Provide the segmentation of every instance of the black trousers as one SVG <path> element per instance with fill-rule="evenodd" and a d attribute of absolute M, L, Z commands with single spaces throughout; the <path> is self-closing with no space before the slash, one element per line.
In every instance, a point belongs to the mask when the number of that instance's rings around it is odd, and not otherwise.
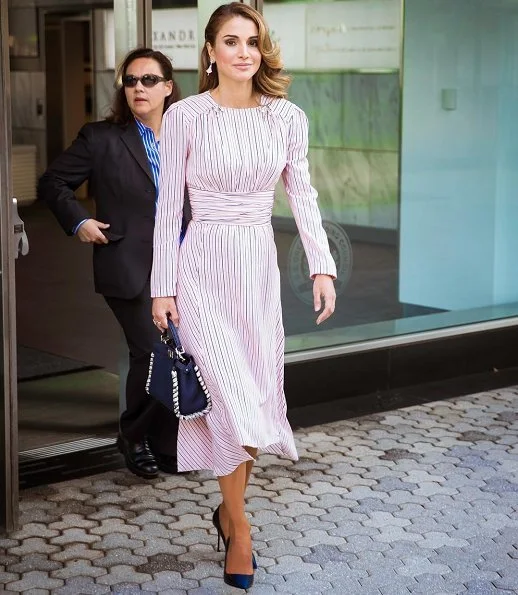
<path fill-rule="evenodd" d="M 147 437 L 153 452 L 168 455 L 176 455 L 177 449 L 178 420 L 176 416 L 146 393 L 145 388 L 153 343 L 159 340 L 160 335 L 152 321 L 152 304 L 149 280 L 142 293 L 135 298 L 129 300 L 104 296 L 107 303 L 113 312 L 123 330 L 129 350 L 129 368 L 126 387 L 126 409 L 120 417 L 120 430 L 123 436 L 130 441 L 137 442 Z"/>

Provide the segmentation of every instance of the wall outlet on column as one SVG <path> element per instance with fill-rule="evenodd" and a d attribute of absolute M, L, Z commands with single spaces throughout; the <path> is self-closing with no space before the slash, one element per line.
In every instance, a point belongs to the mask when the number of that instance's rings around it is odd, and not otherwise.
<path fill-rule="evenodd" d="M 453 88 L 443 88 L 441 91 L 441 106 L 443 110 L 453 111 L 457 109 L 457 89 Z"/>

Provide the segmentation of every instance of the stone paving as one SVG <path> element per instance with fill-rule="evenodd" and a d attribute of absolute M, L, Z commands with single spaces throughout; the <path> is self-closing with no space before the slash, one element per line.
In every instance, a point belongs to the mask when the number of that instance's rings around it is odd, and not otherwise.
<path fill-rule="evenodd" d="M 254 529 L 254 545 L 259 566 L 251 593 L 384 595 L 417 594 L 516 594 L 518 588 L 518 387 L 514 387 L 308 428 L 297 432 L 300 461 L 295 464 L 264 455 L 260 457 L 249 491 L 248 509 Z M 238 594 L 222 582 L 223 553 L 215 551 L 216 535 L 209 518 L 219 501 L 216 482 L 208 472 L 161 478 L 145 482 L 123 470 L 22 492 L 20 530 L 0 540 L 0 584 L 4 593 L 67 595 L 117 593 L 121 595 L 160 593 L 167 595 Z"/>

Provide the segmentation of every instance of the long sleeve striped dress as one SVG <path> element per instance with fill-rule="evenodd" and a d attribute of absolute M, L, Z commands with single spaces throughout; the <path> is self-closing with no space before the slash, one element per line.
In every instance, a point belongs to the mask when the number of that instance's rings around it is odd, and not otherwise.
<path fill-rule="evenodd" d="M 239 109 L 220 107 L 207 92 L 183 100 L 171 106 L 164 115 L 160 141 L 161 162 L 151 281 L 152 296 L 176 296 L 180 322 L 179 332 L 184 348 L 194 356 L 212 396 L 213 410 L 203 418 L 180 422 L 178 438 L 178 467 L 180 471 L 210 469 L 218 476 L 228 475 L 241 463 L 251 459 L 243 446 L 256 447 L 262 451 L 297 459 L 293 435 L 286 416 L 286 404 L 283 387 L 284 333 L 282 323 L 279 270 L 271 220 L 275 186 L 281 174 L 308 259 L 311 276 L 319 273 L 337 276 L 317 204 L 317 194 L 310 184 L 307 159 L 308 127 L 305 113 L 287 100 L 263 96 L 259 107 Z M 192 217 L 183 242 L 179 242 L 185 184 L 188 188 Z"/>

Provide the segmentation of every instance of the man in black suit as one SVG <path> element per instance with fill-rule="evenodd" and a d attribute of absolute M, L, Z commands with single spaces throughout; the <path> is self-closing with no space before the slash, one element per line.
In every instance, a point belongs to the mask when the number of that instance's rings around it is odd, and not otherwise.
<path fill-rule="evenodd" d="M 81 241 L 94 244 L 93 258 L 95 290 L 103 295 L 124 331 L 130 354 L 130 361 L 126 391 L 126 409 L 121 415 L 118 445 L 130 470 L 140 477 L 155 478 L 160 470 L 176 474 L 176 447 L 178 421 L 174 414 L 148 396 L 145 389 L 152 346 L 159 336 L 152 320 L 149 280 L 152 263 L 153 235 L 159 171 L 159 132 L 163 113 L 179 96 L 173 78 L 171 62 L 161 53 L 144 47 L 129 53 L 120 68 L 118 81 L 122 84 L 116 93 L 111 116 L 104 121 L 85 125 L 72 145 L 52 163 L 39 182 L 38 195 L 45 200 L 67 234 L 77 236 Z M 85 180 L 96 207 L 95 220 L 76 198 L 74 192 Z"/>

